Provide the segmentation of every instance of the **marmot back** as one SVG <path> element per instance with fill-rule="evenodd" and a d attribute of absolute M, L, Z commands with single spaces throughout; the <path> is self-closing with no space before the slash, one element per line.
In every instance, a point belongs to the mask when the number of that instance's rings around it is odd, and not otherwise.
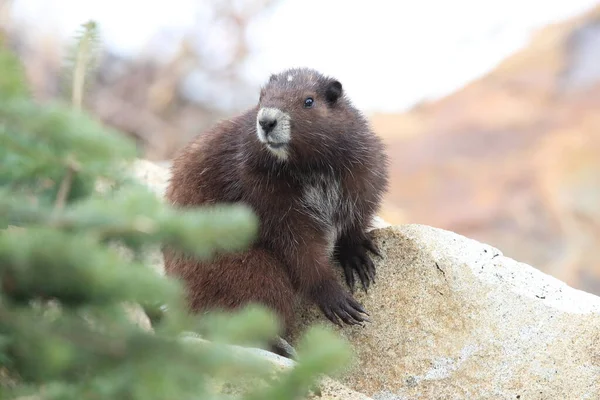
<path fill-rule="evenodd" d="M 287 332 L 291 326 L 294 295 L 299 295 L 316 304 L 328 319 L 337 324 L 359 324 L 367 320 L 366 311 L 337 280 L 333 265 L 338 263 L 343 269 L 348 286 L 353 289 L 356 274 L 366 291 L 375 277 L 375 269 L 369 254 L 378 252 L 366 230 L 379 207 L 388 184 L 388 160 L 381 141 L 371 130 L 365 118 L 347 98 L 339 81 L 311 69 L 288 69 L 272 76 L 261 90 L 258 104 L 240 115 L 221 122 L 189 143 L 174 160 L 166 197 L 175 206 L 191 207 L 220 203 L 244 203 L 252 208 L 260 220 L 259 234 L 251 249 L 242 253 L 222 255 L 204 264 L 165 249 L 165 269 L 168 274 L 179 277 L 185 282 L 192 310 L 199 311 L 212 308 L 235 308 L 250 302 L 262 303 L 278 313 Z"/>

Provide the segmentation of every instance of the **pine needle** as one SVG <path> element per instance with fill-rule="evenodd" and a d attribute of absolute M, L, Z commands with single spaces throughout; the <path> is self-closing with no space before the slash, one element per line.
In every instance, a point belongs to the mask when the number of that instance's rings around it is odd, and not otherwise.
<path fill-rule="evenodd" d="M 97 65 L 99 44 L 100 42 L 97 24 L 92 20 L 82 24 L 78 33 L 75 38 L 75 47 L 74 45 L 75 60 L 72 64 L 71 101 L 74 108 L 78 109 L 82 108 L 87 76 L 94 71 Z M 77 170 L 77 162 L 72 159 L 67 161 L 66 173 L 60 185 L 55 204 L 54 211 L 55 213 L 63 209 L 69 194 L 74 176 Z"/>

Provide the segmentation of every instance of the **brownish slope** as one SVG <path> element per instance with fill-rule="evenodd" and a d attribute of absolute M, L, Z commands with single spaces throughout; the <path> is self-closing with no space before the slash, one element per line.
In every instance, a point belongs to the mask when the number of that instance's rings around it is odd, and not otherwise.
<path fill-rule="evenodd" d="M 545 29 L 534 36 L 527 47 L 506 60 L 490 73 L 449 96 L 400 115 L 375 115 L 372 120 L 375 128 L 387 141 L 392 159 L 392 185 L 382 217 L 396 223 L 417 222 L 450 229 L 497 246 L 507 255 L 534 265 L 575 286 L 600 294 L 600 6 L 583 16 Z"/>

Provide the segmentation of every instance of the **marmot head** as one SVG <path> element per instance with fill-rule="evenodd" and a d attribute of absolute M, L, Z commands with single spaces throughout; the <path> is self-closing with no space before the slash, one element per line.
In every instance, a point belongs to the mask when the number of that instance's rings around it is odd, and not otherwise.
<path fill-rule="evenodd" d="M 342 85 L 338 80 L 323 75 L 317 71 L 306 68 L 294 68 L 272 75 L 267 83 L 261 89 L 256 118 L 256 132 L 258 139 L 268 151 L 281 161 L 308 163 L 331 162 L 332 157 L 343 156 L 341 143 L 348 140 L 348 136 L 358 129 L 363 128 L 364 121 L 361 115 L 344 96 Z"/>

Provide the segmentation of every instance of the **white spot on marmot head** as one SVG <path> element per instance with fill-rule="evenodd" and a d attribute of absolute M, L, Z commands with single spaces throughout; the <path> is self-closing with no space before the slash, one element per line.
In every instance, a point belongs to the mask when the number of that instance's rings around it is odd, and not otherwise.
<path fill-rule="evenodd" d="M 291 74 L 287 76 L 287 81 L 290 82 L 293 80 L 293 76 Z"/>
<path fill-rule="evenodd" d="M 264 143 L 270 152 L 282 160 L 286 160 L 288 156 L 287 148 L 291 139 L 290 115 L 277 108 L 264 107 L 259 110 L 257 114 L 256 127 L 257 136 L 260 142 Z M 262 126 L 271 122 L 274 126 L 268 131 Z"/>

